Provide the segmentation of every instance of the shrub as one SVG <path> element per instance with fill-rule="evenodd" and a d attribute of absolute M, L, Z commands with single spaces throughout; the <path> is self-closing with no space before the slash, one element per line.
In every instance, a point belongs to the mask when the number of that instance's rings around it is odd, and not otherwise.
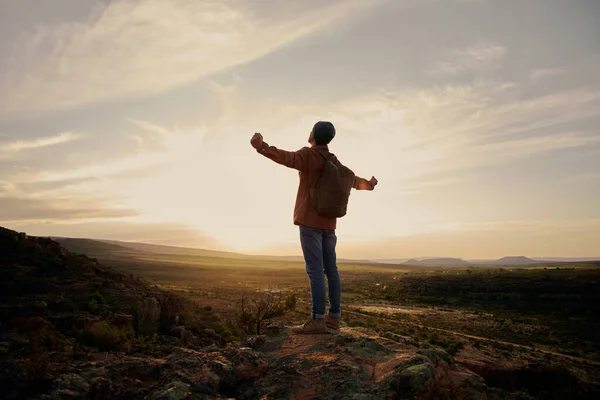
<path fill-rule="evenodd" d="M 283 292 L 279 290 L 278 294 L 270 293 L 260 293 L 257 298 L 249 299 L 244 295 L 240 301 L 241 312 L 238 315 L 238 323 L 242 331 L 246 334 L 255 334 L 260 335 L 266 322 L 278 317 L 283 317 L 289 312 L 295 310 L 297 305 L 297 297 L 294 292 L 283 297 Z"/>
<path fill-rule="evenodd" d="M 128 341 L 134 337 L 135 334 L 132 328 L 121 328 L 114 326 L 107 321 L 100 321 L 95 323 L 94 323 L 83 332 L 84 339 L 88 344 L 96 346 L 102 350 L 117 350 L 126 348 L 128 345 Z"/>
<path fill-rule="evenodd" d="M 94 314 L 96 314 L 97 313 L 99 309 L 99 305 L 96 299 L 91 299 L 87 304 L 87 310 Z"/>
<path fill-rule="evenodd" d="M 450 342 L 450 343 L 443 347 L 445 351 L 451 355 L 455 355 L 459 351 L 464 348 L 464 344 L 461 342 Z"/>
<path fill-rule="evenodd" d="M 105 301 L 104 297 L 97 291 L 91 295 L 90 296 L 90 301 L 94 301 L 98 304 L 103 304 Z"/>

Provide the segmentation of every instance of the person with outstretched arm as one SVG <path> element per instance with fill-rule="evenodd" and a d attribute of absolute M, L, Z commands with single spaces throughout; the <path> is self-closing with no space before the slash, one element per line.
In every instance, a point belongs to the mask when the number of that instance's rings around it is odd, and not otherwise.
<path fill-rule="evenodd" d="M 348 168 L 341 164 L 335 155 L 329 152 L 328 146 L 336 134 L 333 124 L 326 121 L 319 121 L 314 126 L 308 138 L 310 147 L 306 146 L 297 151 L 286 151 L 267 144 L 260 133 L 255 133 L 250 140 L 251 145 L 260 154 L 279 164 L 299 171 L 299 184 L 294 211 L 294 224 L 299 226 L 300 242 L 304 257 L 312 295 L 312 318 L 305 324 L 291 328 L 293 333 L 300 334 L 309 334 L 328 333 L 327 328 L 339 331 L 341 316 L 341 284 L 336 261 L 336 246 L 337 242 L 336 227 L 337 218 L 343 217 L 346 213 L 346 208 L 351 189 L 362 190 L 373 190 L 379 181 L 373 177 L 369 180 L 357 176 Z M 326 316 L 326 299 L 325 276 L 327 276 L 330 307 Z"/>

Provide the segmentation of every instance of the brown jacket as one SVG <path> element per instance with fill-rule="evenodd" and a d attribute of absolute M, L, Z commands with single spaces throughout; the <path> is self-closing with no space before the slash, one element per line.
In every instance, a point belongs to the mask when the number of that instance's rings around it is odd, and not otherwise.
<path fill-rule="evenodd" d="M 322 170 L 324 169 L 325 160 L 321 154 L 310 147 L 304 147 L 297 151 L 293 152 L 282 150 L 263 142 L 263 147 L 258 149 L 257 152 L 270 159 L 284 166 L 295 169 L 299 171 L 299 184 L 294 211 L 294 224 L 306 226 L 313 228 L 329 230 L 335 230 L 337 219 L 320 216 L 312 206 L 310 199 L 310 188 L 315 186 Z M 369 181 L 363 178 L 356 176 L 354 184 L 354 188 L 358 190 L 373 190 L 373 187 Z M 313 148 L 321 148 L 329 152 L 328 146 L 314 145 Z"/>

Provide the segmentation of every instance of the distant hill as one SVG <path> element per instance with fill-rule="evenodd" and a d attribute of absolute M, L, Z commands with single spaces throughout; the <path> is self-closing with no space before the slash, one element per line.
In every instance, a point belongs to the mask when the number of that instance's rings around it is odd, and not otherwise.
<path fill-rule="evenodd" d="M 461 259 L 455 258 L 433 258 L 429 259 L 418 260 L 412 259 L 405 262 L 402 264 L 409 265 L 434 266 L 466 266 L 471 265 L 466 261 Z"/>
<path fill-rule="evenodd" d="M 513 266 L 522 265 L 528 265 L 537 264 L 540 262 L 524 256 L 507 256 L 495 261 L 494 264 L 501 265 L 515 265 Z"/>
<path fill-rule="evenodd" d="M 128 242 L 112 240 L 77 238 L 51 237 L 51 239 L 56 241 L 70 251 L 79 253 L 98 258 L 105 258 L 110 255 L 115 256 L 125 255 L 134 256 L 148 256 L 148 254 L 155 254 L 185 256 L 200 257 L 211 257 L 231 259 L 246 259 L 288 262 L 303 262 L 304 258 L 300 256 L 251 255 L 240 253 L 205 249 L 143 243 L 139 242 Z M 338 258 L 338 262 L 361 264 L 370 264 L 377 263 L 377 261 Z"/>
<path fill-rule="evenodd" d="M 127 242 L 111 240 L 102 240 L 98 242 L 102 242 L 149 253 L 163 254 L 184 255 L 226 258 L 246 258 L 250 256 L 239 253 L 205 249 L 195 248 L 191 248 L 174 246 L 136 242 Z"/>
<path fill-rule="evenodd" d="M 107 254 L 122 255 L 142 255 L 147 253 L 142 251 L 112 243 L 90 239 L 68 238 L 52 237 L 50 239 L 55 241 L 68 250 L 72 252 L 83 254 L 93 257 L 103 256 Z"/>
<path fill-rule="evenodd" d="M 135 242 L 128 242 L 112 240 L 78 238 L 50 237 L 70 251 L 85 254 L 91 257 L 103 258 L 110 254 L 116 256 L 122 255 L 137 256 L 148 256 L 149 253 L 185 256 L 226 258 L 231 259 L 248 259 L 290 262 L 303 262 L 303 256 L 250 255 L 241 253 L 204 249 Z M 551 262 L 571 262 L 600 260 L 600 257 L 570 258 L 554 258 L 550 257 L 542 258 L 530 258 L 523 256 L 507 256 L 497 260 L 483 259 L 470 259 L 466 260 L 448 257 L 422 257 L 410 259 L 405 258 L 391 259 L 371 259 L 367 260 L 338 258 L 338 262 L 362 264 L 381 264 L 423 266 L 457 266 L 480 265 L 506 265 L 521 266 L 541 264 Z"/>
<path fill-rule="evenodd" d="M 130 255 L 137 255 L 160 254 L 184 256 L 209 257 L 225 258 L 230 259 L 280 259 L 284 261 L 300 261 L 301 257 L 272 256 L 248 255 L 239 253 L 213 250 L 144 243 L 138 242 L 128 242 L 112 240 L 77 238 L 51 237 L 51 239 L 61 244 L 70 251 L 81 253 L 92 257 L 103 256 L 110 254 L 118 255 L 126 253 Z"/>

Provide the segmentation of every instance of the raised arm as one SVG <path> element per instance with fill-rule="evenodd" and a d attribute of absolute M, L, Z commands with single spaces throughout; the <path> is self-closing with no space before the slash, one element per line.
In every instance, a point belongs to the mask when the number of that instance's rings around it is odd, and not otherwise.
<path fill-rule="evenodd" d="M 264 142 L 261 134 L 256 133 L 251 140 L 251 143 L 258 153 L 272 160 L 277 163 L 300 171 L 304 170 L 307 163 L 307 152 L 303 149 L 292 152 L 276 148 L 275 146 L 270 146 L 265 142 Z"/>
<path fill-rule="evenodd" d="M 376 178 L 372 177 L 369 181 L 361 177 L 357 176 L 356 175 L 354 183 L 353 188 L 357 190 L 373 190 L 375 186 L 376 186 L 378 182 Z"/>

